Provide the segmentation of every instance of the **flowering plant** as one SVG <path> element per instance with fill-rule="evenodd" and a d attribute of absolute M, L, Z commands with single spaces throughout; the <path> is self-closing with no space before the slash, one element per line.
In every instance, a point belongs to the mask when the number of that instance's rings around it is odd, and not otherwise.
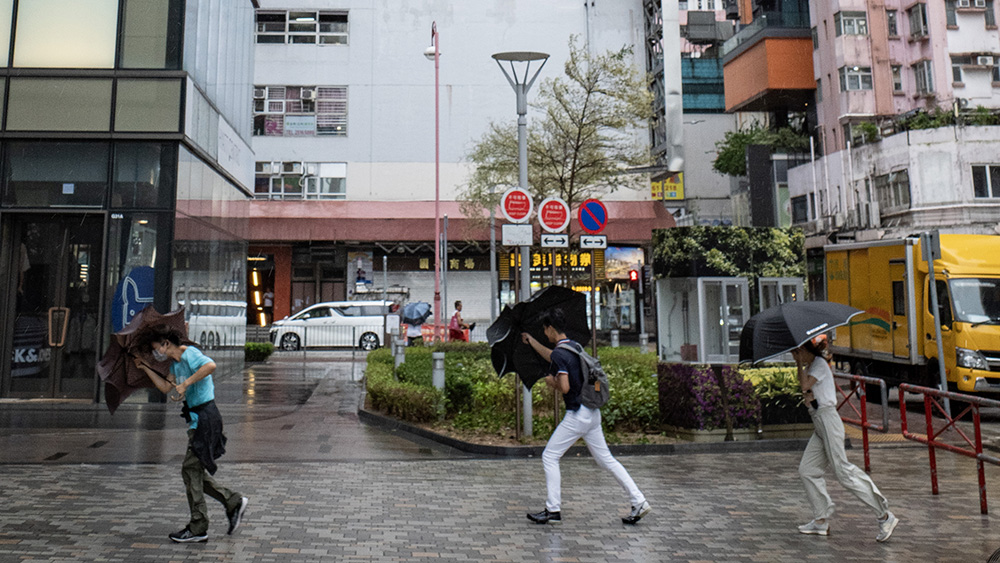
<path fill-rule="evenodd" d="M 658 368 L 660 413 L 664 423 L 679 427 L 706 430 L 725 427 L 726 419 L 722 390 L 715 372 L 709 366 L 677 363 L 661 363 Z M 760 420 L 760 404 L 752 385 L 730 366 L 724 366 L 721 371 L 721 378 L 728 392 L 729 413 L 734 428 L 755 428 Z"/>

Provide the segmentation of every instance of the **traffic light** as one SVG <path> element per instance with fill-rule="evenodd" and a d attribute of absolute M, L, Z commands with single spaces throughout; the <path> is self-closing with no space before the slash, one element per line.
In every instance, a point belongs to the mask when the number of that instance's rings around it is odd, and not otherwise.
<path fill-rule="evenodd" d="M 629 273 L 629 278 L 630 282 L 637 282 L 639 278 L 639 274 L 637 270 L 630 270 Z"/>

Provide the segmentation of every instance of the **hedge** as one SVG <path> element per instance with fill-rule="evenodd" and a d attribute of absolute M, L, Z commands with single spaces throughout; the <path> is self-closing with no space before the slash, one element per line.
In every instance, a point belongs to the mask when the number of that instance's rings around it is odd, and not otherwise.
<path fill-rule="evenodd" d="M 515 422 L 513 373 L 497 378 L 491 363 L 489 347 L 481 343 L 448 343 L 442 345 L 406 348 L 406 360 L 397 371 L 398 381 L 392 378 L 392 358 L 387 351 L 374 351 L 368 355 L 368 387 L 372 407 L 391 415 L 413 422 L 431 421 L 440 413 L 447 422 L 457 428 L 507 435 L 513 432 Z M 602 423 L 607 432 L 637 431 L 658 426 L 656 392 L 656 356 L 650 353 L 642 354 L 635 348 L 600 348 L 597 353 L 609 377 L 611 396 L 609 403 L 602 409 Z M 554 428 L 552 413 L 553 392 L 540 380 L 532 389 L 534 436 L 545 438 Z M 445 350 L 445 391 L 443 395 L 432 388 L 431 353 Z M 390 398 L 403 396 L 414 405 L 407 409 L 395 404 L 390 408 Z M 431 390 L 438 394 L 420 395 L 416 390 Z M 562 414 L 562 397 L 558 400 Z"/>
<path fill-rule="evenodd" d="M 245 361 L 250 362 L 260 362 L 264 361 L 273 353 L 274 349 L 272 343 L 248 342 L 245 345 Z"/>
<path fill-rule="evenodd" d="M 726 413 L 722 399 L 722 393 L 717 376 L 710 366 L 679 363 L 661 363 L 658 368 L 659 382 L 659 409 L 664 423 L 683 428 L 709 430 L 726 427 Z M 723 366 L 721 374 L 728 390 L 729 413 L 734 428 L 755 428 L 759 425 L 761 414 L 760 403 L 751 383 L 742 377 L 738 371 L 730 366 Z"/>

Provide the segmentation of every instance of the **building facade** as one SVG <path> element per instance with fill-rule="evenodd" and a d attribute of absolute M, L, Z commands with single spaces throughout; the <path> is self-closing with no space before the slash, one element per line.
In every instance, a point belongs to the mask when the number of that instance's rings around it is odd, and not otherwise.
<path fill-rule="evenodd" d="M 433 302 L 434 275 L 435 139 L 435 67 L 424 56 L 435 23 L 440 51 L 440 210 L 448 220 L 443 299 L 449 318 L 454 300 L 464 301 L 463 318 L 488 325 L 491 299 L 502 305 L 516 301 L 512 249 L 500 248 L 499 218 L 496 226 L 499 292 L 491 297 L 488 218 L 467 216 L 458 198 L 472 170 L 466 155 L 493 123 L 516 123 L 515 96 L 491 54 L 509 51 L 537 51 L 551 55 L 528 97 L 537 92 L 541 81 L 561 75 L 571 37 L 595 54 L 632 45 L 634 67 L 645 70 L 642 0 L 619 2 L 456 2 L 441 10 L 426 10 L 423 4 L 408 1 L 388 6 L 353 0 L 310 1 L 293 6 L 278 0 L 265 0 L 257 11 L 256 54 L 253 108 L 253 146 L 256 157 L 255 199 L 250 205 L 251 259 L 261 285 L 251 289 L 250 302 L 256 304 L 256 291 L 274 293 L 272 318 L 282 318 L 314 302 L 382 296 L 383 286 L 393 299 Z M 648 246 L 652 229 L 673 226 L 671 214 L 646 191 L 622 190 L 602 198 L 611 217 L 605 232 L 610 246 L 630 251 Z M 557 281 L 590 291 L 589 273 L 581 263 L 604 264 L 603 255 L 573 250 L 565 254 L 538 247 L 532 252 L 532 289 Z M 623 325 L 619 304 L 622 291 L 628 293 L 627 270 L 598 271 L 604 314 L 600 326 L 637 329 L 634 307 Z M 529 127 L 536 110 L 528 110 Z"/>
<path fill-rule="evenodd" d="M 0 336 L 0 355 L 12 361 L 0 363 L 0 397 L 64 397 L 99 400 L 101 391 L 95 367 L 111 336 L 148 304 L 163 312 L 186 305 L 193 338 L 220 349 L 212 353 L 223 372 L 241 370 L 245 325 L 227 330 L 190 315 L 207 301 L 242 304 L 244 295 L 248 203 L 253 185 L 249 122 L 253 5 L 245 0 L 96 0 L 86 3 L 66 0 L 2 0 L 0 8 L 0 66 L 3 120 L 0 140 L 4 172 L 0 184 Z"/>
<path fill-rule="evenodd" d="M 997 29 L 995 3 L 989 0 L 959 0 L 942 2 L 811 2 L 815 74 L 819 123 L 817 138 L 822 149 L 814 161 L 789 171 L 794 221 L 807 229 L 811 260 L 821 261 L 821 247 L 829 241 L 895 238 L 937 228 L 943 232 L 994 233 L 1000 216 L 1000 192 L 993 192 L 992 176 L 1000 146 L 997 112 L 1000 106 L 1000 33 Z"/>

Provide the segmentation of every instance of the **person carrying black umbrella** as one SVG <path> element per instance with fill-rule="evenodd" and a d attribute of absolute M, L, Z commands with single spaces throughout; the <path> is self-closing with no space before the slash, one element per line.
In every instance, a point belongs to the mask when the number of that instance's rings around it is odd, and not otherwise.
<path fill-rule="evenodd" d="M 190 508 L 191 518 L 187 526 L 178 532 L 170 533 L 168 538 L 177 543 L 207 542 L 209 521 L 205 499 L 206 493 L 224 505 L 229 523 L 227 534 L 232 534 L 239 526 L 248 502 L 248 498 L 221 485 L 212 478 L 217 468 L 215 461 L 225 452 L 225 440 L 221 415 L 214 401 L 214 384 L 211 375 L 217 365 L 196 347 L 182 344 L 183 335 L 173 328 L 162 326 L 153 328 L 143 335 L 157 361 L 172 360 L 167 380 L 151 369 L 138 357 L 134 358 L 135 365 L 142 369 L 157 388 L 165 394 L 178 393 L 172 400 L 185 402 L 182 414 L 189 423 L 187 452 L 182 464 L 182 475 Z"/>
<path fill-rule="evenodd" d="M 527 518 L 538 524 L 561 524 L 561 476 L 559 462 L 564 453 L 579 439 L 583 438 L 592 456 L 598 465 L 611 473 L 629 496 L 631 507 L 630 515 L 622 518 L 623 523 L 635 524 L 652 509 L 625 468 L 612 456 L 603 433 L 600 409 L 591 409 L 581 403 L 581 390 L 584 384 L 579 354 L 583 350 L 580 344 L 568 338 L 566 319 L 561 309 L 551 309 L 541 315 L 541 325 L 548 340 L 556 345 L 555 350 L 545 346 L 527 332 L 522 333 L 522 341 L 532 347 L 537 354 L 551 363 L 545 381 L 547 385 L 563 393 L 566 411 L 564 418 L 553 432 L 542 455 L 547 487 L 546 509 L 537 513 L 528 513 Z M 578 352 L 567 350 L 562 346 L 569 346 Z"/>
<path fill-rule="evenodd" d="M 799 470 L 814 517 L 812 521 L 798 527 L 799 533 L 825 536 L 829 534 L 829 525 L 827 521 L 834 511 L 834 504 L 827 491 L 823 474 L 828 466 L 832 467 L 837 479 L 842 485 L 875 511 L 878 518 L 879 531 L 875 539 L 880 543 L 889 539 L 899 520 L 888 508 L 888 502 L 868 475 L 848 461 L 844 446 L 845 430 L 837 408 L 836 389 L 833 376 L 828 360 L 827 335 L 821 335 L 806 342 L 791 352 L 797 365 L 799 382 L 814 425 L 814 432 L 807 445 L 799 466 Z"/>

